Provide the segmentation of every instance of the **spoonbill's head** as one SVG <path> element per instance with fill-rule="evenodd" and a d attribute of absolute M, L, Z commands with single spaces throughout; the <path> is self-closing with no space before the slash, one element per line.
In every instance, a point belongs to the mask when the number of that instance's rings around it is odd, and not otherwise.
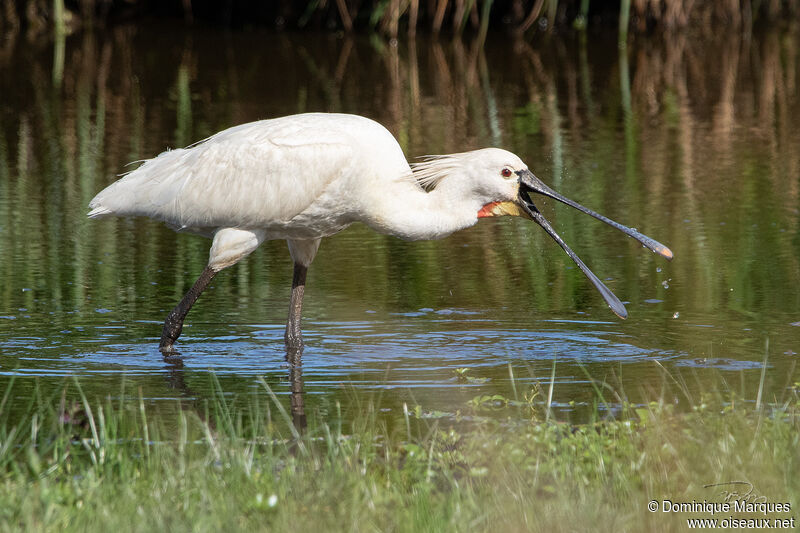
<path fill-rule="evenodd" d="M 459 205 L 479 205 L 478 218 L 509 215 L 530 218 L 523 209 L 519 200 L 520 186 L 520 172 L 528 170 L 524 162 L 513 153 L 497 148 L 487 148 L 467 152 L 437 156 L 428 156 L 424 161 L 412 164 L 414 180 L 428 190 L 435 189 L 448 197 L 453 197 Z"/>
<path fill-rule="evenodd" d="M 626 318 L 627 312 L 623 304 L 595 275 L 567 245 L 541 213 L 533 201 L 537 194 L 555 199 L 581 211 L 612 226 L 638 241 L 645 247 L 669 260 L 674 256 L 669 248 L 651 238 L 595 212 L 558 193 L 546 185 L 530 171 L 523 161 L 513 153 L 495 148 L 490 148 L 437 158 L 415 165 L 414 173 L 423 187 L 436 186 L 438 182 L 447 176 L 455 173 L 456 167 L 467 181 L 466 185 L 478 198 L 491 199 L 481 207 L 477 214 L 479 218 L 510 215 L 530 219 L 540 225 L 564 250 L 599 291 L 613 312 L 621 318 Z"/>

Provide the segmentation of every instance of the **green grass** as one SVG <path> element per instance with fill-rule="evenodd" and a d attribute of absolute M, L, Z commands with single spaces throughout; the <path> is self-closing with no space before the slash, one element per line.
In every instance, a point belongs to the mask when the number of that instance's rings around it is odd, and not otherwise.
<path fill-rule="evenodd" d="M 645 508 L 651 499 L 722 501 L 718 491 L 702 485 L 745 479 L 772 502 L 791 502 L 792 512 L 767 515 L 772 518 L 797 517 L 800 462 L 800 400 L 796 389 L 787 392 L 783 402 L 755 406 L 723 393 L 708 394 L 685 413 L 659 401 L 646 406 L 622 406 L 618 417 L 576 426 L 545 418 L 540 395 L 528 394 L 528 405 L 505 405 L 516 416 L 483 418 L 480 404 L 465 406 L 462 420 L 424 416 L 425 409 L 411 407 L 398 421 L 379 417 L 377 405 L 359 403 L 327 417 L 310 412 L 308 429 L 301 437 L 291 426 L 280 399 L 270 395 L 212 399 L 195 406 L 152 404 L 122 395 L 92 402 L 81 396 L 78 382 L 67 382 L 64 392 L 50 399 L 37 390 L 28 398 L 14 400 L 13 385 L 5 393 L 0 409 L 0 530 L 51 531 L 217 531 L 240 530 L 336 531 L 587 531 L 686 531 L 685 518 L 710 515 L 651 513 Z"/>

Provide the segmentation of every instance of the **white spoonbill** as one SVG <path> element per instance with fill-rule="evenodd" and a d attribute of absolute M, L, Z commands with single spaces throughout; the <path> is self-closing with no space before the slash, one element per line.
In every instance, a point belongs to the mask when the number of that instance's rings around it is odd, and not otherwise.
<path fill-rule="evenodd" d="M 187 313 L 217 272 L 240 261 L 267 239 L 286 239 L 294 265 L 289 315 L 284 338 L 288 349 L 302 348 L 300 321 L 307 269 L 316 254 L 322 238 L 336 233 L 355 222 L 362 222 L 377 231 L 409 240 L 438 239 L 475 224 L 482 217 L 513 215 L 534 220 L 563 248 L 602 295 L 613 312 L 623 319 L 628 315 L 620 300 L 596 277 L 558 235 L 531 200 L 530 192 L 557 199 L 617 228 L 669 260 L 673 253 L 664 245 L 592 211 L 560 195 L 541 182 L 514 153 L 495 148 L 431 157 L 410 167 L 397 141 L 381 124 L 363 117 L 345 114 L 309 113 L 253 122 L 229 128 L 187 148 L 163 152 L 102 190 L 90 203 L 88 217 L 123 216 L 145 216 L 164 222 L 176 230 L 213 237 L 208 264 L 192 288 L 166 318 L 159 350 L 171 353 L 180 334 Z"/>

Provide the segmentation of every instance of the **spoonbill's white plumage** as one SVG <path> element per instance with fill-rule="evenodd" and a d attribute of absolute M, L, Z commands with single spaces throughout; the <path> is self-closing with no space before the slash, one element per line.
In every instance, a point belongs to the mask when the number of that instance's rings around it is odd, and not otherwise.
<path fill-rule="evenodd" d="M 336 233 L 354 222 L 363 222 L 376 231 L 409 240 L 438 239 L 475 224 L 481 216 L 518 215 L 535 220 L 565 249 L 603 295 L 612 310 L 624 319 L 626 311 L 619 300 L 599 281 L 555 233 L 530 199 L 530 191 L 553 197 L 617 227 L 668 259 L 673 255 L 666 247 L 628 228 L 619 225 L 555 193 L 536 178 L 516 155 L 501 149 L 491 148 L 430 158 L 411 168 L 395 138 L 379 123 L 356 115 L 311 113 L 254 122 L 230 128 L 189 147 L 163 152 L 102 190 L 90 203 L 89 217 L 122 216 L 145 216 L 164 222 L 176 230 L 202 234 L 213 238 L 208 265 L 190 291 L 166 319 L 160 349 L 171 352 L 190 307 L 217 272 L 239 261 L 268 239 L 286 239 L 295 265 L 289 318 L 285 337 L 288 348 L 301 347 L 300 315 L 307 268 L 315 257 L 321 238 Z"/>

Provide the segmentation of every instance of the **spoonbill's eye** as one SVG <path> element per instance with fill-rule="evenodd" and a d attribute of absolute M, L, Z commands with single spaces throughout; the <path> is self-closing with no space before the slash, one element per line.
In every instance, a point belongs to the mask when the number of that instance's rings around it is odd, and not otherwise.
<path fill-rule="evenodd" d="M 501 171 L 501 175 L 506 178 L 511 176 L 512 175 L 512 171 L 508 168 L 503 168 Z"/>

